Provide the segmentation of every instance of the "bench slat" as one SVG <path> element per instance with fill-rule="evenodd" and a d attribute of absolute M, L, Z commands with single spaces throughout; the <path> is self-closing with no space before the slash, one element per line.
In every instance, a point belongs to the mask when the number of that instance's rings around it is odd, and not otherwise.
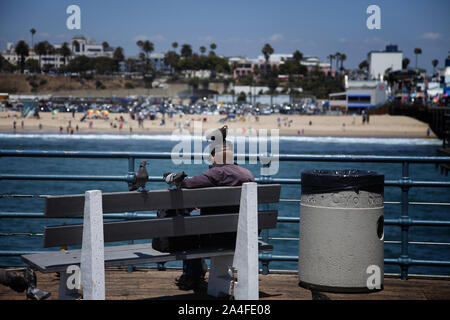
<path fill-rule="evenodd" d="M 156 237 L 166 237 L 216 233 L 229 232 L 236 232 L 238 223 L 238 214 L 222 214 L 198 216 L 180 216 L 167 218 L 145 219 L 126 221 L 104 222 L 104 242 L 124 241 L 131 240 L 148 239 Z M 75 225 L 53 226 L 45 227 L 44 234 L 44 241 L 43 248 L 67 245 L 78 245 L 82 243 L 83 224 L 77 224 Z M 258 214 L 258 229 L 271 229 L 276 228 L 276 224 L 278 211 L 260 211 Z"/>
<path fill-rule="evenodd" d="M 105 267 L 116 266 L 121 266 L 152 263 L 174 261 L 179 260 L 201 258 L 208 258 L 218 256 L 234 254 L 234 249 L 225 248 L 217 248 L 169 253 L 160 252 L 153 249 L 150 243 L 115 246 L 106 246 L 104 251 L 105 261 Z M 56 272 L 65 272 L 68 266 L 73 265 L 80 265 L 81 257 L 81 249 L 75 250 L 57 251 L 34 254 L 30 254 L 21 256 L 22 260 L 29 265 L 43 273 Z M 259 250 L 264 251 L 273 250 L 272 246 L 260 241 L 259 242 Z"/>
<path fill-rule="evenodd" d="M 171 190 L 152 190 L 145 193 L 141 192 L 126 192 L 104 193 L 102 205 L 104 213 L 119 213 L 124 212 L 147 211 L 162 209 L 171 209 L 194 208 L 226 206 L 240 205 L 241 187 L 215 187 L 210 188 Z M 46 198 L 44 215 L 50 217 L 73 217 L 82 216 L 84 212 L 84 194 L 77 195 L 47 196 Z M 269 184 L 265 185 L 258 185 L 258 204 L 275 203 L 279 201 L 281 185 L 277 184 Z"/>

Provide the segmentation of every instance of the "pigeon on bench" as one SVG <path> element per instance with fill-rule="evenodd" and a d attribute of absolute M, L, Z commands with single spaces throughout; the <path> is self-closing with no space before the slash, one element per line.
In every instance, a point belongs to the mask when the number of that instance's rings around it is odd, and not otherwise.
<path fill-rule="evenodd" d="M 148 162 L 144 160 L 140 162 L 140 166 L 137 172 L 134 174 L 132 184 L 129 190 L 130 191 L 139 190 L 137 189 L 142 188 L 141 192 L 142 191 L 145 192 L 145 186 L 148 179 L 148 173 L 146 169 L 147 163 Z"/>
<path fill-rule="evenodd" d="M 172 189 L 180 189 L 183 181 L 187 176 L 184 172 L 185 171 L 178 173 L 174 173 L 168 172 L 163 174 L 164 180 Z"/>

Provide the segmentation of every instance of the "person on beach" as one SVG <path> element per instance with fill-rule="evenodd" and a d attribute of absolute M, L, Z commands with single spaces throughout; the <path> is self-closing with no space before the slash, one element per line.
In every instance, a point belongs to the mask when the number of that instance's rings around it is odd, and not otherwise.
<path fill-rule="evenodd" d="M 208 187 L 231 186 L 241 186 L 243 183 L 256 181 L 253 174 L 247 169 L 240 166 L 234 163 L 233 145 L 229 142 L 225 141 L 222 143 L 210 144 L 210 159 L 212 163 L 206 172 L 191 178 L 185 178 L 181 184 L 181 188 L 191 189 Z M 181 276 L 175 279 L 176 285 L 182 290 L 193 290 L 197 293 L 205 292 L 206 284 L 204 279 L 207 269 L 202 259 L 183 260 L 183 272 Z M 203 248 L 209 245 L 219 245 L 229 247 L 235 245 L 236 233 L 222 233 L 220 234 L 212 234 L 200 235 L 198 238 L 198 247 Z M 239 211 L 239 207 L 214 207 L 210 208 L 200 208 L 200 215 L 230 213 Z"/>

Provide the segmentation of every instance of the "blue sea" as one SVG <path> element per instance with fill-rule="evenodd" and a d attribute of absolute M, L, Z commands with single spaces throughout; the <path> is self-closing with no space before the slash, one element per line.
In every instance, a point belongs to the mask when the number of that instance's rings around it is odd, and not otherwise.
<path fill-rule="evenodd" d="M 173 147 L 180 142 L 168 135 L 116 135 L 100 134 L 70 135 L 23 133 L 14 134 L 0 133 L 0 149 L 79 151 L 150 152 L 171 152 Z M 293 154 L 424 156 L 436 155 L 436 149 L 441 145 L 441 141 L 432 139 L 299 137 L 279 137 L 279 152 Z M 124 159 L 74 159 L 52 158 L 14 158 L 2 157 L 0 161 L 0 174 L 50 174 L 73 175 L 125 175 L 128 171 L 128 161 Z M 87 190 L 99 189 L 105 192 L 127 191 L 126 182 L 21 181 L 0 180 L 1 195 L 26 194 L 56 195 L 61 194 L 80 194 Z M 0 250 L 42 250 L 42 236 L 4 236 L 9 233 L 43 233 L 43 226 L 61 224 L 63 220 L 47 219 L 34 219 L 0 218 Z M 419 259 L 450 260 L 450 238 L 449 227 L 411 227 L 409 235 L 409 241 L 444 243 L 439 245 L 410 244 L 409 253 L 411 258 Z M 366 163 L 288 162 L 281 162 L 278 172 L 273 178 L 300 178 L 301 171 L 313 169 L 352 169 L 373 170 L 384 174 L 386 180 L 401 179 L 401 164 Z M 147 159 L 149 163 L 148 169 L 150 176 L 159 176 L 168 171 L 184 171 L 190 176 L 196 175 L 208 169 L 208 163 L 175 165 L 172 161 Z M 22 198 L 0 197 L 0 212 L 44 212 L 44 200 L 40 198 Z M 409 215 L 415 219 L 424 219 L 449 220 L 450 206 L 422 205 L 409 205 Z M 426 202 L 450 202 L 450 188 L 411 188 L 409 201 Z M 434 164 L 411 164 L 410 175 L 412 179 L 427 181 L 450 181 L 449 177 L 441 174 Z M 385 226 L 385 258 L 397 258 L 400 254 L 400 244 L 386 242 L 400 240 L 400 227 Z M 274 247 L 273 255 L 298 255 L 298 240 L 271 240 Z M 295 223 L 279 223 L 277 229 L 270 231 L 270 237 L 298 238 L 299 225 Z M 279 210 L 279 216 L 288 217 L 300 217 L 300 206 L 298 202 L 288 201 L 273 206 Z M 450 275 L 450 268 L 414 266 L 409 269 L 409 273 Z M 301 187 L 297 185 L 283 185 L 281 199 L 300 199 Z M 401 201 L 401 192 L 399 187 L 385 187 L 385 201 L 392 202 Z M 401 214 L 401 207 L 397 204 L 385 204 L 385 219 L 399 218 Z M 297 262 L 275 262 L 270 262 L 269 269 L 283 269 L 298 270 Z M 19 257 L 0 257 L 0 265 L 23 265 Z M 256 177 L 260 176 L 261 165 L 247 163 L 243 165 L 251 170 Z M 400 273 L 400 267 L 393 265 L 385 265 L 385 273 Z M 162 189 L 168 187 L 163 183 L 151 183 L 147 186 L 151 189 Z M 67 220 L 66 223 L 79 223 L 79 220 Z M 167 266 L 181 266 L 177 261 Z M 135 165 L 137 169 L 140 159 L 137 159 Z"/>

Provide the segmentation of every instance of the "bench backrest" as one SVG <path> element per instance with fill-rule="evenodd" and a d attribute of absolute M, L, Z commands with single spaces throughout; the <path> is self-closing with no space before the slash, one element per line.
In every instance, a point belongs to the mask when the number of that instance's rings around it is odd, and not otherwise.
<path fill-rule="evenodd" d="M 156 190 L 145 193 L 137 192 L 106 193 L 102 195 L 103 213 L 111 213 L 142 211 L 164 209 L 200 208 L 224 206 L 238 206 L 240 203 L 241 187 L 218 187 L 214 188 L 172 190 Z M 238 212 L 234 213 L 196 216 L 180 216 L 168 218 L 148 219 L 108 222 L 104 222 L 104 242 L 110 242 L 145 239 L 164 236 L 164 237 L 231 232 L 236 232 L 238 223 Z M 73 217 L 82 216 L 84 211 L 84 195 L 70 195 L 68 196 L 50 196 L 46 197 L 45 215 L 51 217 Z M 53 247 L 67 245 L 77 245 L 82 244 L 83 224 L 52 226 L 45 227 L 44 234 L 44 247 Z M 275 203 L 279 201 L 281 187 L 278 183 L 271 185 L 258 185 L 258 204 L 264 204 Z M 258 211 L 258 229 L 276 229 L 277 211 Z"/>
<path fill-rule="evenodd" d="M 224 214 L 197 216 L 181 216 L 166 218 L 144 219 L 127 221 L 105 222 L 103 231 L 104 235 L 104 242 L 113 242 L 133 240 L 148 239 L 156 237 L 167 237 L 230 232 L 236 232 L 238 223 L 238 213 Z M 83 224 L 73 224 L 75 225 L 51 226 L 44 227 L 44 242 L 43 247 L 53 247 L 69 245 L 78 245 L 82 244 Z M 277 218 L 278 211 L 260 211 L 258 214 L 258 229 L 271 229 L 276 228 Z"/>
<path fill-rule="evenodd" d="M 127 192 L 103 193 L 102 198 L 103 213 L 115 213 L 158 210 L 166 209 L 200 208 L 226 206 L 234 206 L 240 204 L 241 187 L 215 187 L 211 188 L 190 189 L 172 190 L 153 190 L 146 192 Z M 85 197 L 83 193 L 77 195 L 47 196 L 46 198 L 44 215 L 48 217 L 59 217 L 63 218 L 83 216 Z M 258 185 L 258 204 L 264 204 L 275 203 L 279 201 L 281 186 L 278 184 L 269 184 L 265 185 Z"/>

